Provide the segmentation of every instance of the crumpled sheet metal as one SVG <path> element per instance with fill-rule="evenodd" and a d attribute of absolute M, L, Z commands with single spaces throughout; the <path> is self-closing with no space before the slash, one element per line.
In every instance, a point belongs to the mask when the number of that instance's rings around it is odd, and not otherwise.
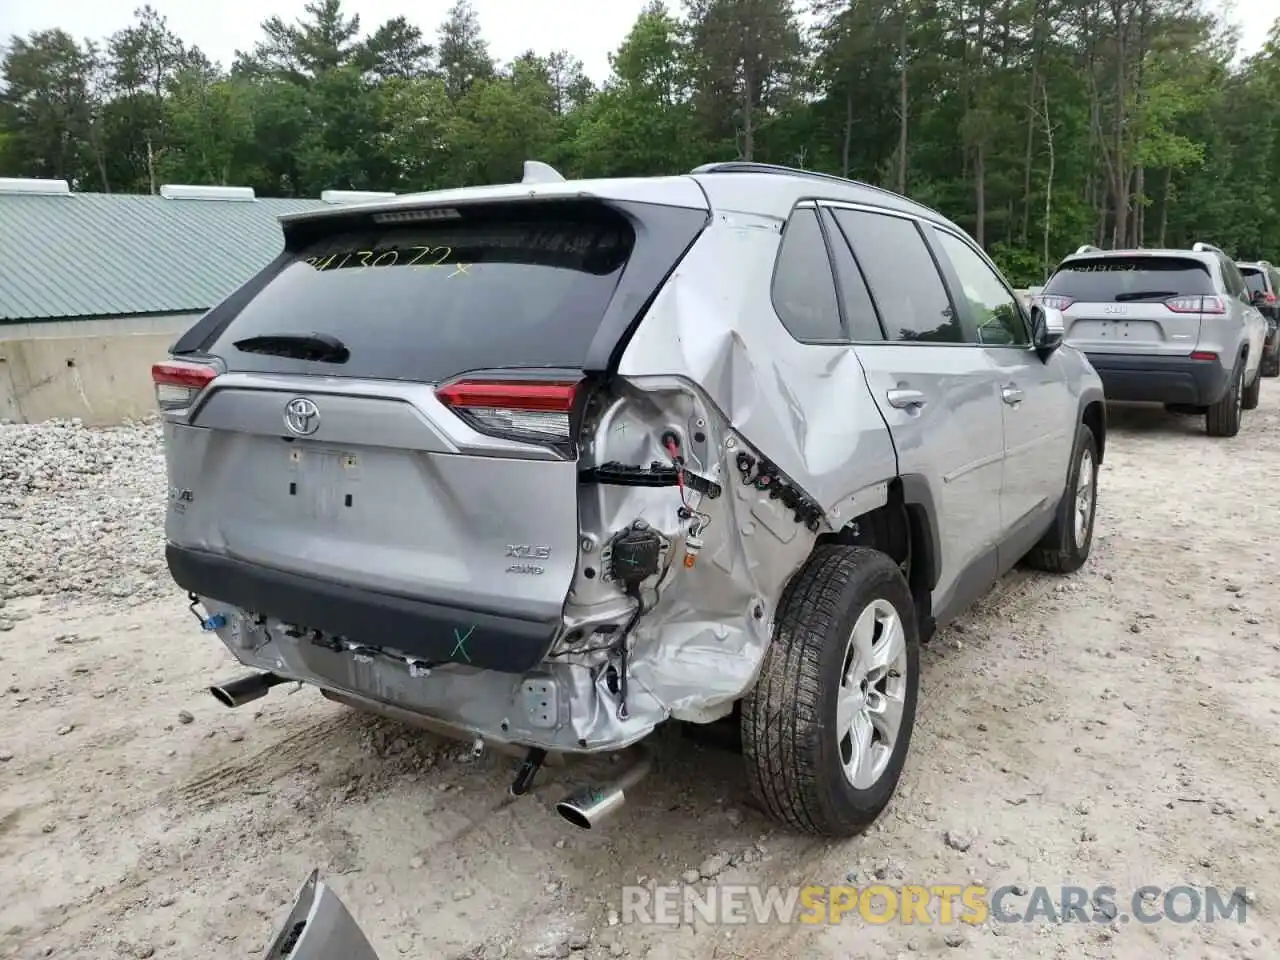
<path fill-rule="evenodd" d="M 825 512 L 825 529 L 839 529 L 850 517 L 884 503 L 884 479 L 896 472 L 896 457 L 883 420 L 867 390 L 860 362 L 850 347 L 801 345 L 788 334 L 771 308 L 770 288 L 781 223 L 762 217 L 726 215 L 710 227 L 653 304 L 622 359 L 619 373 L 638 386 L 672 377 L 695 385 L 715 409 L 708 418 L 720 460 L 711 469 L 727 493 L 717 501 L 702 498 L 696 508 L 713 515 L 704 546 L 693 569 L 677 567 L 663 588 L 661 602 L 636 625 L 631 674 L 679 719 L 704 722 L 724 714 L 754 683 L 772 634 L 776 602 L 789 578 L 809 554 L 816 535 L 794 519 L 791 511 L 741 480 L 735 457 L 744 446 L 765 456 Z M 733 272 L 720 269 L 725 262 L 739 266 Z"/>

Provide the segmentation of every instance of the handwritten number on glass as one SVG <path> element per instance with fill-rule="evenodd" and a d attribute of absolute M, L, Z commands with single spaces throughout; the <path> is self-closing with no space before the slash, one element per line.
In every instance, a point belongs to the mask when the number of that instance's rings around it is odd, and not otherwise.
<path fill-rule="evenodd" d="M 414 246 L 405 250 L 393 249 L 380 252 L 373 250 L 360 250 L 341 255 L 335 253 L 325 257 L 313 256 L 302 260 L 320 272 L 341 269 L 349 265 L 362 268 L 383 267 L 402 265 L 427 268 L 445 266 L 453 251 L 448 246 Z M 451 276 L 466 272 L 466 265 L 456 264 Z M 407 259 L 401 259 L 401 253 L 405 253 Z"/>

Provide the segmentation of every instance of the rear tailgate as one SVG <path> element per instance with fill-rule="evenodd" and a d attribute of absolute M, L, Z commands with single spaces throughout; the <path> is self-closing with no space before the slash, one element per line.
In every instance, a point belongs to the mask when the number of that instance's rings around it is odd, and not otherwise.
<path fill-rule="evenodd" d="M 1069 260 L 1060 266 L 1039 296 L 1042 302 L 1063 310 L 1065 341 L 1084 352 L 1186 356 L 1196 349 L 1203 315 L 1224 313 L 1225 307 L 1215 293 L 1214 282 L 1206 266 L 1194 258 L 1136 253 L 1102 255 Z"/>
<path fill-rule="evenodd" d="M 578 198 L 387 213 L 365 212 L 287 224 L 286 253 L 247 293 L 216 310 L 179 343 L 182 361 L 210 362 L 216 377 L 164 402 L 171 502 L 167 522 L 171 572 L 185 589 L 306 627 L 435 660 L 450 659 L 519 672 L 536 663 L 558 624 L 578 553 L 577 472 L 573 425 L 579 380 L 616 354 L 641 309 L 705 223 L 705 210 L 638 203 L 614 204 Z"/>

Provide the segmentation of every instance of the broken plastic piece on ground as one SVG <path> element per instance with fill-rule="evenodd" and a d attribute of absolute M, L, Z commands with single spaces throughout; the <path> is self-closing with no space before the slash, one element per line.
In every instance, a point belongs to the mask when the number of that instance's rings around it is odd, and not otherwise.
<path fill-rule="evenodd" d="M 318 878 L 318 870 L 313 870 L 298 892 L 290 912 L 263 956 L 263 960 L 371 960 L 380 959 L 338 896 Z"/>

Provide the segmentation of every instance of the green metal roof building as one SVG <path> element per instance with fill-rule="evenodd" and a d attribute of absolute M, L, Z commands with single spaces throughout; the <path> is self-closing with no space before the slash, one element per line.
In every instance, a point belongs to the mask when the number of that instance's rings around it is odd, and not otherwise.
<path fill-rule="evenodd" d="M 85 423 L 107 425 L 149 415 L 156 409 L 149 367 L 167 355 L 170 345 L 203 314 L 270 262 L 284 246 L 280 215 L 389 195 L 329 190 L 316 199 L 269 199 L 256 197 L 251 188 L 166 185 L 158 195 L 115 195 L 73 192 L 66 181 L 0 178 L 0 422 L 79 418 Z"/>
<path fill-rule="evenodd" d="M 269 262 L 283 248 L 280 215 L 386 195 L 331 191 L 314 200 L 257 198 L 251 188 L 165 185 L 158 195 L 73 193 L 66 181 L 0 178 L 0 325 L 75 320 L 189 316 L 207 311 Z"/>

